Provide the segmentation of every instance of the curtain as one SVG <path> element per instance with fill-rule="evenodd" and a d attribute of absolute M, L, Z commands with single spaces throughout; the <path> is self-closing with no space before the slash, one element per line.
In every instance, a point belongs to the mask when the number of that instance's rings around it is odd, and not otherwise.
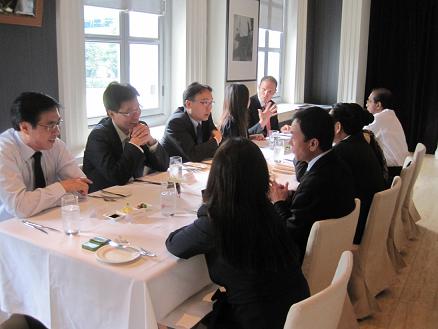
<path fill-rule="evenodd" d="M 428 153 L 434 153 L 437 147 L 438 135 L 438 0 L 384 0 L 372 0 L 371 4 L 366 89 L 365 100 L 373 88 L 382 87 L 390 89 L 394 95 L 394 109 L 404 128 L 410 151 L 413 151 L 418 142 L 425 144 Z"/>

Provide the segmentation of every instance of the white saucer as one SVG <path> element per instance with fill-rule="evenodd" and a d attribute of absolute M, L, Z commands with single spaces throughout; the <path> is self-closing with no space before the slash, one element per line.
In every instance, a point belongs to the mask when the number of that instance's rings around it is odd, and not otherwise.
<path fill-rule="evenodd" d="M 127 263 L 135 260 L 140 257 L 140 253 L 134 249 L 126 248 L 127 249 L 116 248 L 109 245 L 105 245 L 96 251 L 96 257 L 99 261 L 112 264 L 118 264 Z"/>

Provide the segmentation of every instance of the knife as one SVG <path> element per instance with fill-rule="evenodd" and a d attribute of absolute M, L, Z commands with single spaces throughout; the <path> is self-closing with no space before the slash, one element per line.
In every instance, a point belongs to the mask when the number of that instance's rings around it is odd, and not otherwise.
<path fill-rule="evenodd" d="M 28 222 L 24 221 L 22 221 L 23 224 L 27 226 L 38 230 L 46 234 L 48 234 L 48 232 L 41 228 L 33 225 Z"/>
<path fill-rule="evenodd" d="M 112 195 L 117 196 L 123 197 L 127 197 L 127 195 L 119 193 L 117 193 L 109 191 L 102 189 L 101 192 Z"/>
<path fill-rule="evenodd" d="M 54 228 L 47 226 L 46 226 L 32 222 L 27 220 L 23 220 L 23 222 L 33 226 L 37 228 L 45 229 L 49 229 L 49 230 L 62 233 L 59 229 Z"/>
<path fill-rule="evenodd" d="M 161 182 L 150 181 L 148 180 L 138 179 L 134 179 L 135 182 L 141 182 L 149 184 L 157 185 L 161 185 Z"/>

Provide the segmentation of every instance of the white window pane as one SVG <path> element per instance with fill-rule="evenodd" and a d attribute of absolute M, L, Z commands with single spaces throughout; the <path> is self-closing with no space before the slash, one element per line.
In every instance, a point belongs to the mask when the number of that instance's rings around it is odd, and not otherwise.
<path fill-rule="evenodd" d="M 265 47 L 266 46 L 265 43 L 265 34 L 266 30 L 261 28 L 259 28 L 259 45 L 257 46 L 261 47 Z"/>
<path fill-rule="evenodd" d="M 129 12 L 129 26 L 130 36 L 136 37 L 153 38 L 158 38 L 158 15 L 136 12 Z"/>
<path fill-rule="evenodd" d="M 153 108 L 159 108 L 159 69 L 158 52 L 158 45 L 138 44 L 130 44 L 130 82 L 138 91 L 140 93 L 139 102 L 144 109 Z"/>
<path fill-rule="evenodd" d="M 258 52 L 258 64 L 257 79 L 258 83 L 256 84 L 259 84 L 261 79 L 265 74 L 264 75 L 264 71 L 265 53 L 263 52 Z"/>
<path fill-rule="evenodd" d="M 276 78 L 277 79 L 279 78 L 280 66 L 280 53 L 270 52 L 268 54 L 268 63 L 267 74 L 272 76 Z"/>
<path fill-rule="evenodd" d="M 85 34 L 117 35 L 119 35 L 119 11 L 115 9 L 104 8 L 100 7 L 88 6 L 84 6 L 84 28 Z"/>
<path fill-rule="evenodd" d="M 269 31 L 269 47 L 272 48 L 280 48 L 281 44 L 281 36 L 282 32 L 274 31 Z"/>
<path fill-rule="evenodd" d="M 120 48 L 119 44 L 115 43 L 85 42 L 85 49 L 86 73 L 86 88 L 87 110 L 87 117 L 95 117 L 105 115 L 106 113 L 102 103 L 102 95 L 103 91 L 110 82 L 115 81 L 120 81 Z"/>

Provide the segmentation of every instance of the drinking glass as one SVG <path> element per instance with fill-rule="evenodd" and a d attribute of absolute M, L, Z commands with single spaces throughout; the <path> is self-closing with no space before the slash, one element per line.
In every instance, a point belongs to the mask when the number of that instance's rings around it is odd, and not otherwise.
<path fill-rule="evenodd" d="M 169 167 L 169 177 L 171 181 L 176 182 L 180 182 L 182 178 L 182 157 L 180 156 L 172 156 L 171 158 L 170 156 Z"/>
<path fill-rule="evenodd" d="M 62 196 L 61 201 L 61 208 L 63 228 L 65 234 L 70 235 L 74 235 L 79 233 L 80 227 L 80 220 L 81 222 L 80 213 L 80 209 L 78 203 L 78 196 L 74 194 L 69 193 Z"/>
<path fill-rule="evenodd" d="M 170 182 L 165 182 L 161 184 L 160 202 L 160 206 L 162 215 L 167 216 L 173 216 L 176 211 L 177 194 L 176 189 L 175 182 L 169 181 Z"/>
<path fill-rule="evenodd" d="M 281 163 L 283 159 L 284 155 L 284 141 L 281 139 L 277 137 L 274 141 L 274 145 L 273 156 L 274 162 L 279 163 Z"/>
<path fill-rule="evenodd" d="M 277 130 L 269 130 L 268 135 L 269 148 L 272 149 L 274 149 L 274 142 L 277 137 L 278 137 L 279 131 Z"/>

